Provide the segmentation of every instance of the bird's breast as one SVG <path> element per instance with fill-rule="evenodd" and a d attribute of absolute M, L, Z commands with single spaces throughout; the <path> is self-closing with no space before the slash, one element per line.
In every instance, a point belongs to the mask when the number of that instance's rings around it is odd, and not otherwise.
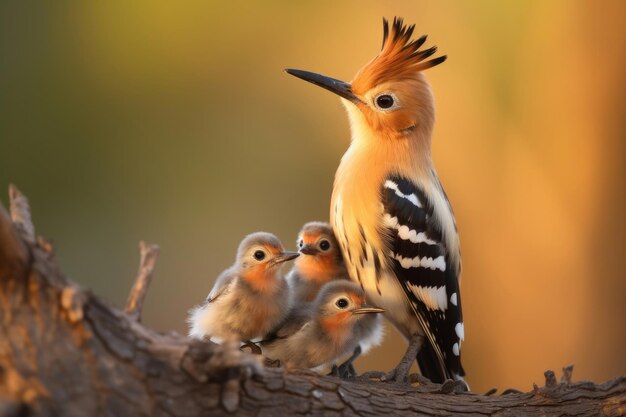
<path fill-rule="evenodd" d="M 383 230 L 383 210 L 381 202 L 380 187 L 384 178 L 384 173 L 369 178 L 341 173 L 341 166 L 336 178 L 331 205 L 331 222 L 342 251 L 347 270 L 351 279 L 359 284 L 367 294 L 370 301 L 387 310 L 398 310 L 403 308 L 405 298 L 400 287 L 391 272 L 388 259 L 389 249 Z"/>
<path fill-rule="evenodd" d="M 385 310 L 385 315 L 406 335 L 414 334 L 417 329 L 412 327 L 416 320 L 408 319 L 411 312 L 406 296 L 393 271 L 393 265 L 390 257 L 391 249 L 388 237 L 388 231 L 384 223 L 384 211 L 381 192 L 384 181 L 393 172 L 401 172 L 408 176 L 411 171 L 411 166 L 388 166 L 380 157 L 381 153 L 351 147 L 343 158 L 336 175 L 331 204 L 331 222 L 342 251 L 349 276 L 363 288 L 371 302 Z"/>

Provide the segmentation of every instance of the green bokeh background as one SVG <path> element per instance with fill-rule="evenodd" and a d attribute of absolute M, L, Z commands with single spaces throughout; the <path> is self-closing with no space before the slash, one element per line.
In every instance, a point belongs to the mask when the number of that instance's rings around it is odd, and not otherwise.
<path fill-rule="evenodd" d="M 284 67 L 309 69 L 347 80 L 379 50 L 382 17 L 403 16 L 450 57 L 445 64 L 428 72 L 437 99 L 438 117 L 434 139 L 434 158 L 456 212 L 461 235 L 464 261 L 463 291 L 466 326 L 464 361 L 473 388 L 480 391 L 493 386 L 529 389 L 532 381 L 541 382 L 543 370 L 575 362 L 577 377 L 599 380 L 626 373 L 625 241 L 626 161 L 626 3 L 619 1 L 371 1 L 261 2 L 1 2 L 0 11 L 0 188 L 14 182 L 29 196 L 38 233 L 53 239 L 61 266 L 67 275 L 118 307 L 123 305 L 137 269 L 139 239 L 160 244 L 162 253 L 144 311 L 145 322 L 155 329 L 185 331 L 185 311 L 206 296 L 217 274 L 232 262 L 237 244 L 245 234 L 258 230 L 272 231 L 293 249 L 298 228 L 306 221 L 327 218 L 334 171 L 349 142 L 348 123 L 338 99 L 282 73 Z M 391 368 L 404 350 L 402 341 L 391 328 L 385 344 L 359 363 L 360 370 Z"/>

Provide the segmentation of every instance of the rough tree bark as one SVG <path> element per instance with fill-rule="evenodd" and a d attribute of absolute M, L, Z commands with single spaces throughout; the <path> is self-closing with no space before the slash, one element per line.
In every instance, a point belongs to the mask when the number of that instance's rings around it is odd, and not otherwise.
<path fill-rule="evenodd" d="M 234 346 L 193 341 L 175 333 L 162 334 L 145 327 L 139 321 L 142 301 L 149 282 L 158 248 L 142 245 L 142 264 L 125 313 L 113 308 L 88 290 L 79 287 L 64 276 L 56 265 L 51 244 L 35 235 L 26 198 L 16 188 L 10 187 L 11 217 L 0 204 L 0 416 L 123 416 L 276 415 L 439 415 L 623 415 L 626 411 L 626 376 L 598 385 L 588 382 L 571 383 L 571 368 L 567 368 L 561 382 L 557 383 L 553 372 L 546 372 L 546 385 L 526 393 L 510 390 L 499 396 L 456 392 L 454 384 L 421 383 L 416 386 L 368 381 L 347 381 L 303 371 L 263 368 L 256 356 L 241 352 Z"/>

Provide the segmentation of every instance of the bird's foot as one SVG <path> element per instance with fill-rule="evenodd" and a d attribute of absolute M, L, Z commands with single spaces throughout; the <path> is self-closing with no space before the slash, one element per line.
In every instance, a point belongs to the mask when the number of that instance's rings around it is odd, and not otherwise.
<path fill-rule="evenodd" d="M 356 378 L 357 380 L 368 381 L 374 380 L 379 381 L 387 380 L 387 377 L 389 373 L 382 371 L 367 371 L 369 372 L 365 372 L 357 377 Z"/>
<path fill-rule="evenodd" d="M 464 379 L 454 380 L 454 391 L 455 393 L 462 392 L 469 392 L 471 391 L 469 386 L 467 382 Z"/>
<path fill-rule="evenodd" d="M 415 360 L 419 346 L 419 342 L 411 340 L 408 349 L 400 362 L 395 368 L 380 377 L 380 381 L 385 382 L 409 383 L 409 372 L 412 365 Z"/>
<path fill-rule="evenodd" d="M 339 366 L 339 374 L 340 372 L 342 378 L 345 379 L 356 378 L 356 369 L 354 369 L 354 366 L 351 361 L 350 363 L 343 363 L 345 364 Z"/>
<path fill-rule="evenodd" d="M 360 380 L 377 380 L 381 382 L 409 383 L 408 373 L 411 363 L 408 368 L 400 365 L 388 372 L 378 371 L 370 371 L 364 373 L 357 378 Z"/>
<path fill-rule="evenodd" d="M 423 386 L 431 384 L 434 384 L 431 380 L 424 376 L 418 373 L 414 373 L 409 375 L 409 384 L 414 385 L 412 384 L 417 384 Z"/>
<path fill-rule="evenodd" d="M 343 379 L 349 379 L 357 377 L 356 371 L 351 363 L 345 363 L 339 366 L 335 365 L 332 366 L 331 371 L 326 375 L 332 376 Z"/>
<path fill-rule="evenodd" d="M 333 365 L 333 372 L 337 372 L 333 375 L 343 379 L 351 379 L 357 377 L 356 369 L 354 367 L 353 363 L 358 357 L 362 353 L 362 349 L 359 344 L 354 350 L 352 355 L 344 362 L 340 366 Z"/>
<path fill-rule="evenodd" d="M 444 394 L 459 393 L 469 392 L 469 386 L 463 379 L 457 380 L 448 379 L 440 386 L 439 392 Z"/>
<path fill-rule="evenodd" d="M 390 371 L 386 373 L 378 371 L 373 371 L 367 372 L 360 376 L 359 378 L 364 380 L 377 379 L 383 382 L 393 382 L 405 384 L 410 383 L 409 376 L 409 372 L 412 365 L 416 358 L 416 356 L 423 339 L 420 335 L 415 335 L 409 340 L 409 345 L 403 357 L 397 366 Z"/>

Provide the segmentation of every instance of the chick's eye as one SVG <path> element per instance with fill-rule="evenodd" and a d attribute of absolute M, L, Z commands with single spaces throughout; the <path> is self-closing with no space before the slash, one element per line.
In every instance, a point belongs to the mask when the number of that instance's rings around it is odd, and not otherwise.
<path fill-rule="evenodd" d="M 258 250 L 253 253 L 254 258 L 258 261 L 263 261 L 261 260 L 265 259 L 266 253 L 261 250 Z"/>
<path fill-rule="evenodd" d="M 304 246 L 303 240 L 300 240 L 298 243 L 298 247 L 301 248 Z"/>
<path fill-rule="evenodd" d="M 337 307 L 341 309 L 345 309 L 348 305 L 349 304 L 348 300 L 344 298 L 340 298 L 335 303 Z"/>
<path fill-rule="evenodd" d="M 330 249 L 330 242 L 327 240 L 322 240 L 319 244 L 320 249 L 324 251 L 326 251 Z"/>
<path fill-rule="evenodd" d="M 379 108 L 384 109 L 388 109 L 393 106 L 394 102 L 394 100 L 392 96 L 387 94 L 379 95 L 376 99 L 376 104 Z"/>

